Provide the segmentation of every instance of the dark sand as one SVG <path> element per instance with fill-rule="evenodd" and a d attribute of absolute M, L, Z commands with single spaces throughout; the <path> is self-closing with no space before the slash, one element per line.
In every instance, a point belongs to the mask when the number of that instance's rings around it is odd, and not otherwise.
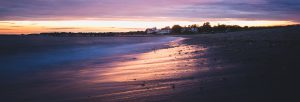
<path fill-rule="evenodd" d="M 227 102 L 285 102 L 296 101 L 298 94 L 299 85 L 297 81 L 299 80 L 300 56 L 300 26 L 294 27 L 273 29 L 241 32 L 231 33 L 207 35 L 200 35 L 193 37 L 185 42 L 192 45 L 198 45 L 209 47 L 205 56 L 208 60 L 208 65 L 211 70 L 203 74 L 200 73 L 196 75 L 196 79 L 209 78 L 209 79 L 202 83 L 197 83 L 198 86 L 202 86 L 204 90 L 191 88 L 192 91 L 186 91 L 178 95 L 178 99 L 175 97 L 176 101 L 193 100 L 191 101 L 216 102 L 224 101 Z"/>
<path fill-rule="evenodd" d="M 169 48 L 159 49 L 155 49 L 150 52 L 102 58 L 92 60 L 67 66 L 53 70 L 37 73 L 32 76 L 24 78 L 24 82 L 20 82 L 16 83 L 15 87 L 2 87 L 0 100 L 11 102 L 115 102 L 197 102 L 269 102 L 280 101 L 289 102 L 297 98 L 297 87 L 299 62 L 300 50 L 300 27 L 293 27 L 289 28 L 284 28 L 241 32 L 218 34 L 209 34 L 188 36 L 184 36 L 185 40 L 175 41 L 168 44 Z M 104 61 L 108 61 L 105 63 L 99 63 Z"/>

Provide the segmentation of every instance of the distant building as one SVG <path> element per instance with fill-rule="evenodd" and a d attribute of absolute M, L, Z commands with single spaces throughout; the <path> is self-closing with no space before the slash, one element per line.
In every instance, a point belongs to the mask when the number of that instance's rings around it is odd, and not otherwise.
<path fill-rule="evenodd" d="M 162 28 L 162 29 L 158 31 L 158 34 L 170 34 L 172 30 L 171 29 L 170 27 L 164 27 L 166 28 Z"/>
<path fill-rule="evenodd" d="M 158 30 L 157 29 L 156 27 L 152 28 L 147 28 L 146 31 L 147 34 L 156 34 Z"/>
<path fill-rule="evenodd" d="M 199 31 L 198 28 L 191 28 L 190 31 L 194 33 L 197 33 Z"/>
<path fill-rule="evenodd" d="M 150 28 L 146 29 L 146 33 L 149 34 L 167 34 L 171 33 L 171 28 L 170 27 L 166 27 L 161 29 L 157 29 L 155 26 L 154 28 Z"/>
<path fill-rule="evenodd" d="M 181 32 L 186 32 L 197 33 L 199 31 L 198 28 L 194 27 L 196 28 L 192 28 L 184 27 Z"/>
<path fill-rule="evenodd" d="M 171 32 L 171 30 L 160 30 L 156 33 L 159 34 L 170 34 Z"/>

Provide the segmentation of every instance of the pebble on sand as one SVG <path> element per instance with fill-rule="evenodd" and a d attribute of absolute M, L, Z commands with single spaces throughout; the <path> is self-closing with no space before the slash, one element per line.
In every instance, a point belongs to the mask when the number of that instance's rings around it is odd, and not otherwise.
<path fill-rule="evenodd" d="M 144 87 L 146 84 L 146 82 L 144 80 L 143 83 L 140 85 Z"/>
<path fill-rule="evenodd" d="M 171 84 L 171 88 L 174 89 L 176 88 L 175 84 Z"/>

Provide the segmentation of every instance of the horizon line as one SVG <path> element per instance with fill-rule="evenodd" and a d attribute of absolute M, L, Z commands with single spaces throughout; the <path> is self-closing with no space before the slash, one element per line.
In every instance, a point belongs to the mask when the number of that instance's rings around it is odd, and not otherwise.
<path fill-rule="evenodd" d="M 70 20 L 66 21 L 0 21 L 0 31 L 1 35 L 8 34 L 33 34 L 47 32 L 124 32 L 139 31 L 143 31 L 147 29 L 148 28 L 152 28 L 154 27 L 161 28 L 169 26 L 178 25 L 185 27 L 184 26 L 192 25 L 194 24 L 201 25 L 206 22 L 180 21 L 152 21 L 154 22 L 146 21 L 104 21 L 82 20 L 73 20 L 69 21 Z M 237 25 L 242 27 L 246 26 L 251 27 L 261 27 L 280 26 L 295 25 L 299 25 L 300 23 L 299 22 L 287 21 L 278 21 L 257 20 L 253 21 L 206 21 L 210 22 L 212 26 L 215 26 L 220 24 L 231 25 Z"/>

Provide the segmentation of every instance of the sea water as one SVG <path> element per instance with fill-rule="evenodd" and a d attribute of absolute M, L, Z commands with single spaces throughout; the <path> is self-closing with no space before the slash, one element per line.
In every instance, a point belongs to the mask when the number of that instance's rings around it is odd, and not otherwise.
<path fill-rule="evenodd" d="M 74 63 L 80 65 L 80 63 L 94 58 L 104 57 L 115 56 L 138 53 L 145 52 L 160 48 L 165 46 L 169 42 L 178 38 L 174 37 L 56 37 L 34 36 L 0 36 L 0 72 L 1 80 L 7 80 L 7 77 L 12 78 L 17 78 L 24 74 L 31 73 L 35 73 L 36 71 L 45 70 L 56 68 L 57 65 L 62 65 L 68 63 Z"/>

